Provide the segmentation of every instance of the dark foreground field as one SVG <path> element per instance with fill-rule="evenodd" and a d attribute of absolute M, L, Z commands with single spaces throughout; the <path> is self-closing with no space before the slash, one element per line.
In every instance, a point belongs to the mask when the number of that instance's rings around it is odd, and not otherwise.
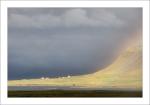
<path fill-rule="evenodd" d="M 39 91 L 8 91 L 8 97 L 142 97 L 142 91 L 129 91 L 113 90 L 43 90 L 43 91 L 41 90 Z"/>

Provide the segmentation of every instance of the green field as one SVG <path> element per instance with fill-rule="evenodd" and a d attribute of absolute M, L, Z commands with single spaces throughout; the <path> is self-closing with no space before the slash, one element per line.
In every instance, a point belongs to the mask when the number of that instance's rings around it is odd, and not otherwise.
<path fill-rule="evenodd" d="M 124 91 L 118 90 L 43 90 L 41 91 L 8 91 L 8 97 L 142 97 L 142 91 L 126 91 L 122 90 Z"/>

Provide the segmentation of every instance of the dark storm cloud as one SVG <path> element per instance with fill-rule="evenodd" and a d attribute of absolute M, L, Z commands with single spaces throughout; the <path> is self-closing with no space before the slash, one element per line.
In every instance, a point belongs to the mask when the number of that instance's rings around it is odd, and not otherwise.
<path fill-rule="evenodd" d="M 9 8 L 8 11 L 8 67 L 9 79 L 26 78 L 30 78 L 46 76 L 50 76 L 74 75 L 92 72 L 98 68 L 102 68 L 106 65 L 110 63 L 121 45 L 120 43 L 122 42 L 122 44 L 131 37 L 131 33 L 138 29 L 141 25 L 142 18 L 142 13 L 141 9 L 133 8 L 121 8 L 108 9 L 96 8 L 92 9 L 84 8 L 76 8 L 68 9 L 66 8 L 62 9 L 54 8 L 56 9 L 48 8 L 43 9 L 39 8 Z"/>

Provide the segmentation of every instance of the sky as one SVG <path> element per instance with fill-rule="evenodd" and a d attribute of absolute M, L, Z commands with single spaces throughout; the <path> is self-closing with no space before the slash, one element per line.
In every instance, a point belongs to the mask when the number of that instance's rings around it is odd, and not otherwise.
<path fill-rule="evenodd" d="M 142 29 L 142 8 L 8 8 L 8 79 L 25 79 L 29 78 L 52 77 L 57 77 L 71 75 L 78 75 L 91 73 L 106 67 L 107 66 L 112 63 L 114 59 L 118 56 L 120 51 L 124 48 L 128 41 L 136 37 L 134 33 L 135 33 Z"/>

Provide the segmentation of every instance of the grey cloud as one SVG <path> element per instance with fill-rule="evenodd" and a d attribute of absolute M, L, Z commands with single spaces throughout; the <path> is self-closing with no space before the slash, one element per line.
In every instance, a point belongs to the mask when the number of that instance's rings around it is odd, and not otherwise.
<path fill-rule="evenodd" d="M 87 26 L 91 27 L 96 26 L 94 27 L 103 26 L 101 27 L 105 26 L 109 27 L 122 26 L 124 23 L 124 21 L 118 18 L 115 14 L 103 9 L 104 10 L 90 11 L 92 12 L 90 14 L 87 13 L 89 12 L 88 9 L 66 9 L 65 11 L 61 11 L 64 12 L 59 15 L 54 14 L 52 11 L 53 9 L 48 13 L 42 14 L 35 14 L 36 13 L 34 9 L 28 9 L 30 10 L 28 11 L 32 10 L 30 11 L 34 14 L 26 14 L 17 13 L 17 11 L 13 12 L 9 14 L 9 26 L 12 27 L 17 27 L 21 28 L 26 27 L 32 28 L 55 27 L 61 26 L 62 27 L 70 27 Z M 25 9 L 22 10 L 25 11 Z M 41 10 L 40 8 L 39 10 Z"/>
<path fill-rule="evenodd" d="M 31 78 L 35 78 L 43 76 L 50 76 L 71 75 L 75 75 L 87 73 L 94 72 L 97 68 L 100 69 L 111 63 L 116 56 L 120 47 L 128 40 L 132 37 L 132 33 L 142 27 L 142 13 L 141 9 L 135 8 L 114 9 L 94 8 L 47 8 L 43 9 L 39 8 L 31 9 L 33 8 L 9 8 L 8 13 L 9 18 L 8 19 L 8 74 L 9 79 Z"/>

